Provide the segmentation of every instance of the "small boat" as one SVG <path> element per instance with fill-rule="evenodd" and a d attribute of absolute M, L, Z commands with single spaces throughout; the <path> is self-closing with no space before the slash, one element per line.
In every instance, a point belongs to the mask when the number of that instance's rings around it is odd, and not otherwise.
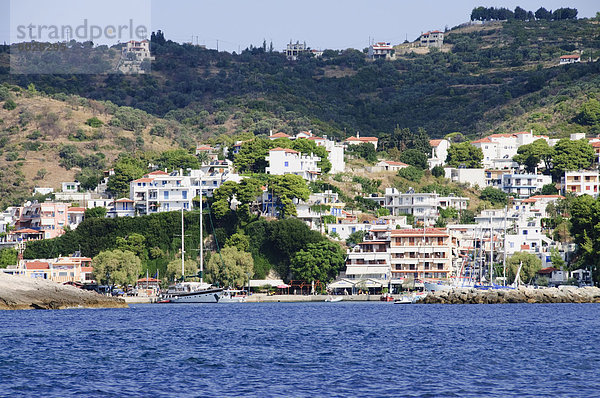
<path fill-rule="evenodd" d="M 210 284 L 199 282 L 180 282 L 170 287 L 162 299 L 170 303 L 218 303 L 220 300 L 224 290 L 220 288 L 213 288 Z"/>
<path fill-rule="evenodd" d="M 238 290 L 228 289 L 223 292 L 223 294 L 218 302 L 223 303 L 241 303 L 246 302 L 247 298 L 246 291 L 244 290 Z"/>
<path fill-rule="evenodd" d="M 394 304 L 414 304 L 426 297 L 428 293 L 426 292 L 420 292 L 411 294 L 407 295 L 404 295 L 394 301 Z"/>
<path fill-rule="evenodd" d="M 325 299 L 325 302 L 339 302 L 343 300 L 343 298 L 338 296 L 339 297 L 334 297 L 330 295 Z"/>
<path fill-rule="evenodd" d="M 431 292 L 442 291 L 452 290 L 454 286 L 447 284 L 445 284 L 441 282 L 424 282 L 424 287 L 425 291 Z"/>
<path fill-rule="evenodd" d="M 392 302 L 394 301 L 394 297 L 390 294 L 389 293 L 385 293 L 380 297 L 380 301 L 388 302 Z"/>

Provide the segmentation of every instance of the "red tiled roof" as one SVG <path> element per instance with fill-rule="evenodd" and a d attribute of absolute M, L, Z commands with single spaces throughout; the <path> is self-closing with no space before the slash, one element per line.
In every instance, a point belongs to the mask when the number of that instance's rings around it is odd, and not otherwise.
<path fill-rule="evenodd" d="M 142 178 L 134 180 L 131 182 L 151 182 L 154 180 L 151 178 Z"/>
<path fill-rule="evenodd" d="M 271 151 L 284 151 L 288 153 L 300 154 L 299 153 L 299 152 L 293 150 L 288 148 L 284 148 L 278 147 L 270 150 Z"/>
<path fill-rule="evenodd" d="M 11 233 L 18 234 L 24 234 L 22 233 L 29 234 L 42 234 L 42 232 L 40 231 L 35 230 L 26 228 L 25 229 L 21 229 L 13 232 Z"/>
<path fill-rule="evenodd" d="M 366 142 L 373 141 L 378 141 L 378 138 L 376 137 L 354 137 L 354 136 L 349 138 L 345 141 L 362 141 Z"/>
<path fill-rule="evenodd" d="M 492 142 L 489 137 L 484 137 L 484 138 L 474 141 L 471 142 L 471 144 L 478 143 L 490 143 Z"/>
<path fill-rule="evenodd" d="M 322 137 L 314 136 L 312 136 L 307 139 L 309 140 L 326 140 Z"/>
<path fill-rule="evenodd" d="M 580 58 L 580 55 L 576 54 L 572 54 L 568 55 L 564 55 L 559 58 L 563 59 L 576 59 Z"/>
<path fill-rule="evenodd" d="M 409 165 L 405 163 L 397 161 L 385 161 L 388 165 L 401 166 L 406 166 L 408 167 Z"/>
<path fill-rule="evenodd" d="M 442 139 L 431 139 L 433 140 L 429 140 L 429 142 L 432 147 L 436 147 L 439 146 L 439 145 L 442 141 Z"/>
<path fill-rule="evenodd" d="M 47 262 L 35 261 L 25 262 L 25 268 L 29 270 L 34 270 L 49 269 L 49 263 Z"/>
<path fill-rule="evenodd" d="M 123 198 L 116 200 L 115 203 L 134 203 L 134 201 L 126 198 Z"/>
<path fill-rule="evenodd" d="M 167 175 L 170 174 L 161 170 L 157 170 L 147 174 L 148 175 Z"/>
<path fill-rule="evenodd" d="M 538 271 L 538 274 L 550 274 L 555 271 L 558 271 L 558 269 L 553 267 L 546 267 L 548 268 L 544 268 Z"/>
<path fill-rule="evenodd" d="M 213 149 L 212 147 L 205 145 L 203 146 L 197 147 L 197 150 L 209 150 L 209 151 Z"/>
<path fill-rule="evenodd" d="M 290 136 L 290 135 L 280 132 L 275 134 L 274 134 L 269 137 L 271 138 L 289 138 Z"/>
<path fill-rule="evenodd" d="M 72 207 L 67 209 L 68 212 L 84 212 L 85 210 L 85 208 L 81 207 Z"/>

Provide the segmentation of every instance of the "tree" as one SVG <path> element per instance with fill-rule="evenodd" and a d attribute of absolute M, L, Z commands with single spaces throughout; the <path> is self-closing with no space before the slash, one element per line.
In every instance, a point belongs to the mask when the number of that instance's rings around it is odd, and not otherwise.
<path fill-rule="evenodd" d="M 481 162 L 483 158 L 483 153 L 481 149 L 474 146 L 467 142 L 460 143 L 455 143 L 451 144 L 448 150 L 447 164 L 454 167 L 477 168 L 481 168 Z"/>
<path fill-rule="evenodd" d="M 416 167 L 422 169 L 428 168 L 427 156 L 422 152 L 416 149 L 407 149 L 400 154 L 399 159 L 400 161 Z"/>
<path fill-rule="evenodd" d="M 552 248 L 550 258 L 551 258 L 552 266 L 558 269 L 563 270 L 567 267 L 566 266 L 565 262 L 559 252 L 557 248 Z"/>
<path fill-rule="evenodd" d="M 305 281 L 319 281 L 327 283 L 335 278 L 345 263 L 345 252 L 341 249 L 340 245 L 330 241 L 326 240 L 312 244 L 308 244 L 305 250 L 300 250 L 296 252 L 291 261 L 290 268 L 295 278 Z"/>
<path fill-rule="evenodd" d="M 543 7 L 540 7 L 539 9 L 535 11 L 535 15 L 536 19 L 541 20 L 548 20 L 552 19 L 552 13 L 553 12 L 549 11 Z"/>
<path fill-rule="evenodd" d="M 594 149 L 587 140 L 583 139 L 573 141 L 569 139 L 561 139 L 554 147 L 554 154 L 552 158 L 553 169 L 553 173 L 556 178 L 560 177 L 565 171 L 572 170 L 584 170 L 590 168 L 595 158 L 595 153 Z"/>
<path fill-rule="evenodd" d="M 197 157 L 184 149 L 177 149 L 163 152 L 156 160 L 158 168 L 161 169 L 177 170 L 182 169 L 184 170 L 189 169 L 200 169 L 201 164 Z"/>
<path fill-rule="evenodd" d="M 554 153 L 553 148 L 549 146 L 546 140 L 542 139 L 538 139 L 530 144 L 520 146 L 517 151 L 517 155 L 513 156 L 513 160 L 521 165 L 525 166 L 529 172 L 534 172 L 535 168 L 538 167 L 539 163 L 543 161 L 547 170 L 551 169 L 551 160 Z"/>
<path fill-rule="evenodd" d="M 309 199 L 310 191 L 306 183 L 302 177 L 291 174 L 287 174 L 285 175 L 275 175 L 269 176 L 268 185 L 268 189 L 277 197 L 282 209 L 281 212 L 281 217 L 292 216 L 296 216 L 296 208 L 293 202 L 293 199 L 299 199 L 305 201 Z"/>
<path fill-rule="evenodd" d="M 527 11 L 524 9 L 518 6 L 517 6 L 514 11 L 514 18 L 518 20 L 525 21 L 527 18 Z"/>
<path fill-rule="evenodd" d="M 556 184 L 547 184 L 543 186 L 540 193 L 542 194 L 540 195 L 554 195 L 558 194 L 558 191 L 555 185 Z"/>
<path fill-rule="evenodd" d="M 141 259 L 145 259 L 147 257 L 145 253 L 146 249 L 145 243 L 146 237 L 138 233 L 132 233 L 125 237 L 116 237 L 116 246 L 119 250 L 132 252 Z"/>
<path fill-rule="evenodd" d="M 261 138 L 257 138 L 248 142 L 244 142 L 239 152 L 235 157 L 234 162 L 235 168 L 240 172 L 245 172 L 264 173 L 267 163 L 266 158 L 270 149 L 275 148 L 270 140 Z"/>
<path fill-rule="evenodd" d="M 365 232 L 365 231 L 360 230 L 354 232 L 350 234 L 346 241 L 347 246 L 352 247 L 356 246 L 356 245 L 364 240 Z"/>
<path fill-rule="evenodd" d="M 107 213 L 107 209 L 104 207 L 93 207 L 95 208 L 90 208 L 85 210 L 84 217 L 84 219 L 95 218 L 103 218 L 105 217 Z"/>
<path fill-rule="evenodd" d="M 109 177 L 109 180 L 107 184 L 107 189 L 114 197 L 129 196 L 130 182 L 143 176 L 147 171 L 147 170 L 143 162 L 128 156 L 125 156 L 120 159 L 117 162 L 113 167 L 115 174 Z"/>
<path fill-rule="evenodd" d="M 445 171 L 443 167 L 444 166 L 436 165 L 431 170 L 431 174 L 435 177 L 441 177 L 445 176 Z"/>
<path fill-rule="evenodd" d="M 398 170 L 398 171 L 397 175 L 410 181 L 415 182 L 419 182 L 423 176 L 423 170 L 417 168 L 413 166 L 409 166 Z"/>
<path fill-rule="evenodd" d="M 169 280 L 177 280 L 182 278 L 181 269 L 181 259 L 176 259 L 171 261 L 167 265 L 167 275 L 166 275 Z M 188 276 L 197 275 L 198 271 L 198 264 L 195 260 L 184 260 L 184 266 L 185 276 L 190 277 Z"/>
<path fill-rule="evenodd" d="M 0 250 L 0 268 L 5 268 L 9 265 L 17 265 L 18 254 L 17 250 L 9 248 L 5 248 L 5 249 Z"/>
<path fill-rule="evenodd" d="M 220 254 L 213 254 L 208 262 L 206 269 L 206 276 L 211 283 L 222 283 L 226 286 L 242 286 L 248 280 L 248 273 L 251 278 L 254 273 L 254 261 L 251 253 L 244 251 L 240 251 L 236 246 L 229 246 L 222 249 Z"/>
<path fill-rule="evenodd" d="M 427 133 L 422 127 L 418 128 L 416 134 L 408 128 L 401 128 L 397 125 L 390 138 L 391 146 L 397 148 L 401 151 L 404 151 L 408 149 L 414 149 L 428 156 L 431 152 L 431 147 Z"/>
<path fill-rule="evenodd" d="M 596 98 L 592 98 L 580 106 L 580 111 L 577 117 L 577 120 L 579 124 L 594 126 L 600 124 L 600 103 Z"/>
<path fill-rule="evenodd" d="M 239 251 L 247 252 L 249 249 L 249 237 L 241 232 L 237 232 L 232 235 L 226 240 L 225 245 L 227 247 L 232 246 L 237 247 Z"/>
<path fill-rule="evenodd" d="M 94 278 L 103 284 L 121 285 L 134 284 L 141 272 L 142 266 L 141 261 L 132 251 L 124 251 L 116 249 L 101 252 L 93 258 L 93 264 L 94 270 L 93 272 Z"/>
<path fill-rule="evenodd" d="M 366 160 L 371 163 L 375 163 L 377 160 L 376 150 L 374 145 L 370 143 L 360 143 L 362 144 L 349 145 L 347 149 L 346 148 L 346 153 L 353 155 Z"/>
<path fill-rule="evenodd" d="M 533 279 L 541 268 L 541 260 L 534 254 L 523 252 L 515 252 L 507 261 L 507 276 L 510 284 L 514 281 L 518 269 L 521 263 L 522 263 L 520 274 L 520 279 L 525 283 L 527 283 Z"/>
<path fill-rule="evenodd" d="M 487 187 L 481 191 L 479 198 L 482 200 L 488 201 L 494 205 L 501 205 L 503 206 L 507 204 L 508 196 L 505 192 L 493 187 Z"/>

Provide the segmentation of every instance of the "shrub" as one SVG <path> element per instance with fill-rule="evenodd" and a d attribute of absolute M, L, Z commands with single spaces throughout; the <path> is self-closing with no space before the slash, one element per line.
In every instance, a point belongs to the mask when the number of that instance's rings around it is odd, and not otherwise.
<path fill-rule="evenodd" d="M 398 176 L 399 176 L 413 182 L 419 182 L 423 176 L 424 174 L 423 170 L 413 166 L 409 166 L 398 171 Z"/>
<path fill-rule="evenodd" d="M 445 171 L 443 167 L 439 165 L 437 166 L 436 166 L 431 169 L 431 174 L 435 177 L 441 177 L 445 176 Z"/>
<path fill-rule="evenodd" d="M 10 111 L 15 109 L 17 105 L 12 99 L 7 99 L 4 104 L 3 108 Z"/>
<path fill-rule="evenodd" d="M 86 124 L 91 127 L 96 128 L 101 127 L 104 123 L 96 117 L 92 117 L 92 118 L 87 119 L 85 123 Z"/>

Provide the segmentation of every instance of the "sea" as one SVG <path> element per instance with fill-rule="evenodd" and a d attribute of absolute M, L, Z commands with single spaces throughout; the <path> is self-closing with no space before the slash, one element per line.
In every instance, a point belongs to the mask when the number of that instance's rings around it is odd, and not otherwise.
<path fill-rule="evenodd" d="M 0 397 L 485 397 L 600 397 L 600 304 L 400 305 L 370 302 L 340 303 L 272 303 L 132 305 L 129 309 L 93 309 L 0 311 Z"/>

